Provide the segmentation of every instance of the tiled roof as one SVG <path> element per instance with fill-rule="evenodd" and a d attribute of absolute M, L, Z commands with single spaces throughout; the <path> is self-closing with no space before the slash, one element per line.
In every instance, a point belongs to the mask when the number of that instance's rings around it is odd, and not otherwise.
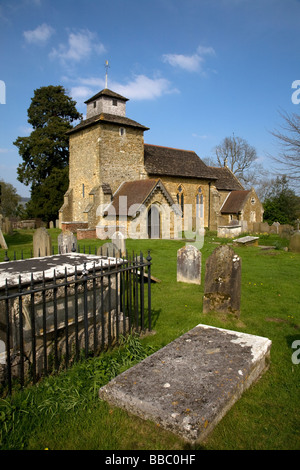
<path fill-rule="evenodd" d="M 131 127 L 141 129 L 145 131 L 150 129 L 140 124 L 135 121 L 125 117 L 110 114 L 106 113 L 102 113 L 82 121 L 76 126 L 68 131 L 67 130 L 67 134 L 71 134 L 78 131 L 95 124 L 108 123 L 114 123 L 123 126 Z"/>
<path fill-rule="evenodd" d="M 104 89 L 98 93 L 87 100 L 86 99 L 85 103 L 88 103 L 95 100 L 101 96 L 108 96 L 112 98 L 114 98 L 125 101 L 128 101 L 128 99 L 108 89 Z"/>
<path fill-rule="evenodd" d="M 236 214 L 240 212 L 242 210 L 248 196 L 251 191 L 249 190 L 235 190 L 237 191 L 232 191 L 224 202 L 223 206 L 221 208 L 221 213 L 224 214 Z"/>
<path fill-rule="evenodd" d="M 244 190 L 244 188 L 237 178 L 231 171 L 229 168 L 224 166 L 225 167 L 209 167 L 217 179 L 215 183 L 216 188 L 219 190 Z"/>
<path fill-rule="evenodd" d="M 186 177 L 191 178 L 216 179 L 211 169 L 205 165 L 195 152 L 153 145 L 145 144 L 144 147 L 144 157 L 145 169 L 149 175 L 169 176 Z"/>
<path fill-rule="evenodd" d="M 116 215 L 123 215 L 134 216 L 137 211 L 139 206 L 146 203 L 147 199 L 150 197 L 154 190 L 158 187 L 163 191 L 165 197 L 171 206 L 175 203 L 160 180 L 148 179 L 143 180 L 137 180 L 128 182 L 124 182 L 113 196 L 113 200 L 109 207 L 114 208 Z M 122 203 L 120 199 L 122 197 L 126 197 Z M 121 205 L 126 202 L 126 206 Z"/>

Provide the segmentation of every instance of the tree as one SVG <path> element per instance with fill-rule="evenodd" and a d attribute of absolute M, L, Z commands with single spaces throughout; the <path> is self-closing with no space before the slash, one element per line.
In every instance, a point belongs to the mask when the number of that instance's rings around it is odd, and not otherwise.
<path fill-rule="evenodd" d="M 283 173 L 287 175 L 291 185 L 296 189 L 300 189 L 300 116 L 294 113 L 290 115 L 284 111 L 280 113 L 284 123 L 281 127 L 281 131 L 276 130 L 270 133 L 278 139 L 280 144 L 281 150 L 277 156 L 272 155 L 271 157 L 276 164 L 279 165 L 275 170 L 282 175 Z"/>
<path fill-rule="evenodd" d="M 233 135 L 232 137 L 226 137 L 222 142 L 222 143 L 215 148 L 215 152 L 219 166 L 228 166 L 231 171 L 236 175 L 239 180 L 246 185 L 253 183 L 253 181 L 257 181 L 257 174 L 261 174 L 264 170 L 256 164 L 257 156 L 256 149 L 253 147 L 244 139 Z"/>
<path fill-rule="evenodd" d="M 69 181 L 68 176 L 68 167 L 61 169 L 53 168 L 52 172 L 42 183 L 37 186 L 33 185 L 31 191 L 31 198 L 26 207 L 26 218 L 41 218 L 46 222 L 55 221 L 58 217 L 58 212 L 62 204 L 62 198 L 68 188 Z"/>
<path fill-rule="evenodd" d="M 46 206 L 41 206 L 43 198 L 44 191 L 48 184 L 46 181 L 52 174 L 54 170 L 57 178 L 57 172 L 65 169 L 68 164 L 69 149 L 68 148 L 68 137 L 66 132 L 72 128 L 72 122 L 83 117 L 76 109 L 76 102 L 71 99 L 66 93 L 65 89 L 61 86 L 47 86 L 35 90 L 31 103 L 27 111 L 28 115 L 28 122 L 32 125 L 33 129 L 29 137 L 18 137 L 14 143 L 18 148 L 23 161 L 19 166 L 17 170 L 18 174 L 18 180 L 26 185 L 31 185 L 31 211 L 32 217 L 40 217 L 42 212 L 42 218 L 46 220 L 49 214 L 46 210 Z M 59 193 L 60 206 L 62 204 L 64 192 L 65 184 L 56 188 Z M 66 176 L 66 172 L 62 171 L 61 176 Z"/>
<path fill-rule="evenodd" d="M 0 213 L 5 217 L 10 217 L 18 215 L 20 208 L 19 204 L 21 199 L 13 185 L 12 184 L 4 182 L 1 178 L 0 183 Z"/>
<path fill-rule="evenodd" d="M 288 180 L 285 175 L 275 179 L 267 195 L 263 204 L 264 208 L 264 219 L 271 223 L 276 221 L 282 224 L 293 224 L 298 216 L 300 205 L 300 198 L 296 196 L 295 192 L 289 188 Z"/>

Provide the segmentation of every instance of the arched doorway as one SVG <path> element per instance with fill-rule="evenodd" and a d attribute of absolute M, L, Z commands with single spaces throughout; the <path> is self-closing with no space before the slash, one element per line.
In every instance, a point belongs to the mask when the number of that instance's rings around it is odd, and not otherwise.
<path fill-rule="evenodd" d="M 156 205 L 151 205 L 148 212 L 148 238 L 155 239 L 161 238 L 160 237 L 160 212 Z"/>

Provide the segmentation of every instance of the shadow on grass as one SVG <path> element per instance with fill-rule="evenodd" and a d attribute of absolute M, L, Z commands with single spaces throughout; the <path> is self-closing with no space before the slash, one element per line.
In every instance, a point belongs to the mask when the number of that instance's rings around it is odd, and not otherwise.
<path fill-rule="evenodd" d="M 12 235 L 5 235 L 5 239 L 8 246 L 13 245 L 21 245 L 28 244 L 32 243 L 33 239 L 33 233 L 29 232 L 30 233 L 23 233 L 19 231 L 14 231 Z"/>

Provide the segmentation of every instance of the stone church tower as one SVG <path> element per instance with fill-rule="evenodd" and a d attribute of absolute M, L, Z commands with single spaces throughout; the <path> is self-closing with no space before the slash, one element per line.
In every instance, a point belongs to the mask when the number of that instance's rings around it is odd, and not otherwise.
<path fill-rule="evenodd" d="M 74 231 L 78 229 L 95 229 L 97 222 L 96 212 L 99 205 L 109 203 L 113 194 L 124 181 L 140 180 L 146 176 L 144 169 L 144 133 L 148 128 L 126 117 L 126 98 L 108 89 L 105 89 L 86 101 L 87 109 L 86 119 L 69 131 L 69 188 L 65 196 L 64 202 L 59 215 L 62 228 Z"/>

